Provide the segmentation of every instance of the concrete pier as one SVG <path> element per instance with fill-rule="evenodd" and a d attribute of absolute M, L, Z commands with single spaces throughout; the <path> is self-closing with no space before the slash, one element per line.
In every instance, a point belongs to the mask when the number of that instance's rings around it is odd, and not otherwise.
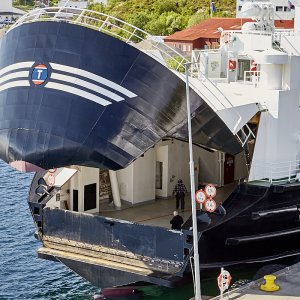
<path fill-rule="evenodd" d="M 231 299 L 232 300 L 296 300 L 300 300 L 300 262 L 294 265 L 274 273 L 277 278 L 275 282 L 281 288 L 277 291 L 273 292 L 265 292 L 260 289 L 260 285 L 265 283 L 265 280 L 263 278 L 252 282 L 242 287 L 229 292 L 225 292 L 223 296 L 223 300 Z M 218 300 L 222 298 L 219 295 L 218 297 L 212 298 L 212 300 Z"/>

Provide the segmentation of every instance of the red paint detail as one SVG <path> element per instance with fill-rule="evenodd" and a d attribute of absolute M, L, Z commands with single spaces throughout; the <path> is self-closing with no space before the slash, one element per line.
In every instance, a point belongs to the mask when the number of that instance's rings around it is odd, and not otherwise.
<path fill-rule="evenodd" d="M 32 82 L 36 85 L 42 85 L 40 84 L 44 83 L 44 81 L 36 80 L 32 80 Z"/>
<path fill-rule="evenodd" d="M 235 70 L 236 68 L 236 60 L 234 59 L 229 59 L 228 62 L 228 69 L 231 70 Z"/>
<path fill-rule="evenodd" d="M 125 296 L 129 296 L 135 293 L 136 290 L 134 288 L 130 287 L 120 287 L 116 288 L 105 288 L 101 289 L 102 294 L 106 297 L 116 297 Z"/>
<path fill-rule="evenodd" d="M 19 171 L 24 172 L 38 172 L 43 171 L 45 170 L 35 165 L 25 161 L 14 161 L 9 163 L 11 167 L 12 167 Z"/>
<path fill-rule="evenodd" d="M 47 67 L 45 65 L 41 64 L 38 65 L 33 68 L 37 69 L 35 68 L 42 69 L 47 69 Z"/>

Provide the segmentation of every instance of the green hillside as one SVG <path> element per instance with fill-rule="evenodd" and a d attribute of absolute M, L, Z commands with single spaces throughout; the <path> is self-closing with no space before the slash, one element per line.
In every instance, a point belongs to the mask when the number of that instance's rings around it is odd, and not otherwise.
<path fill-rule="evenodd" d="M 210 17 L 210 0 L 108 0 L 108 5 L 106 6 L 99 4 L 91 4 L 88 8 L 114 16 L 138 27 L 154 35 L 169 35 L 185 28 L 198 23 L 202 20 L 206 19 Z M 214 0 L 217 11 L 212 14 L 215 17 L 235 17 L 235 0 Z M 34 6 L 35 0 L 14 0 L 14 4 L 19 7 L 26 10 L 32 9 Z M 57 5 L 58 0 L 50 0 L 50 5 Z"/>
<path fill-rule="evenodd" d="M 168 35 L 200 22 L 202 20 L 209 18 L 210 16 L 209 0 L 200 1 L 198 0 L 109 0 L 106 7 L 100 4 L 92 5 L 90 7 L 91 9 L 103 12 L 121 19 L 142 29 L 154 35 Z M 215 4 L 217 11 L 213 13 L 213 16 L 222 17 L 235 17 L 235 0 L 216 0 Z"/>

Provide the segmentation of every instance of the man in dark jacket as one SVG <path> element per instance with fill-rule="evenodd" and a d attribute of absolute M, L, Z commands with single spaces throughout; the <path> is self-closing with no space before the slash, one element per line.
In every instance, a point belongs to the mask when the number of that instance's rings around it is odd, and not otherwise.
<path fill-rule="evenodd" d="M 181 227 L 184 222 L 182 217 L 179 214 L 178 216 L 178 211 L 174 211 L 173 214 L 174 216 L 170 222 L 170 223 L 172 226 L 171 225 L 171 229 L 177 230 L 181 230 Z"/>
<path fill-rule="evenodd" d="M 174 193 L 176 197 L 176 210 L 178 210 L 179 206 L 179 201 L 181 205 L 181 211 L 184 211 L 185 202 L 184 197 L 185 199 L 185 194 L 187 191 L 186 187 L 181 179 L 179 179 L 177 184 L 175 186 L 173 191 L 173 195 Z"/>

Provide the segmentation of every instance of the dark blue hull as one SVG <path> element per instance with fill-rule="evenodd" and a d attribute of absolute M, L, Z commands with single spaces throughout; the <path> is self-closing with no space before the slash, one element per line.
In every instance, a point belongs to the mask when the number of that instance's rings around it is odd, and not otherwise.
<path fill-rule="evenodd" d="M 117 39 L 91 29 L 62 22 L 36 22 L 16 27 L 1 39 L 0 46 L 0 158 L 9 163 L 23 161 L 45 169 L 73 164 L 112 169 L 124 168 L 163 138 L 170 137 L 187 140 L 185 83 L 170 70 L 139 50 Z M 208 105 L 191 89 L 191 103 L 193 135 L 194 143 L 233 154 L 239 153 L 242 149 L 230 131 Z"/>

